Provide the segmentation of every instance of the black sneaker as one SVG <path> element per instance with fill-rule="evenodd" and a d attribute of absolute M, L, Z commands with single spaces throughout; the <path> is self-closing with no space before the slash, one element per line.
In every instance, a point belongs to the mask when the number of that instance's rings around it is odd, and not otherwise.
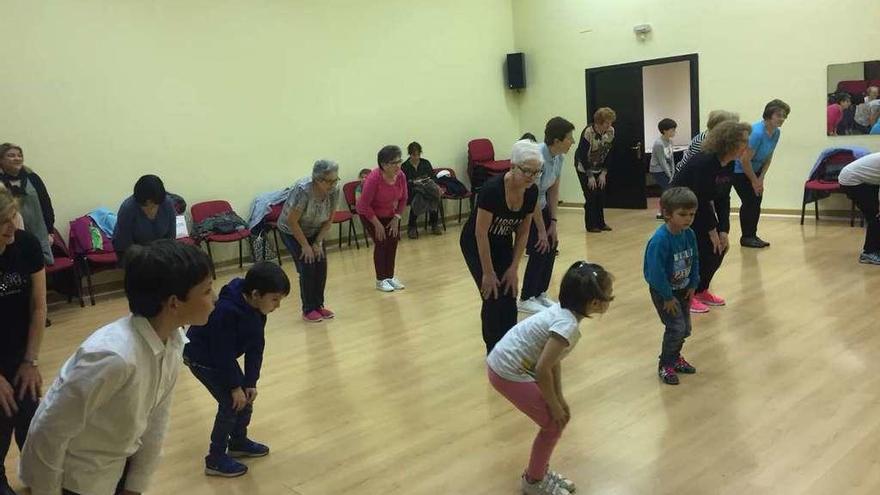
<path fill-rule="evenodd" d="M 763 244 L 765 247 L 769 247 L 770 245 L 770 243 L 764 240 L 757 236 L 755 236 L 755 240 L 756 238 L 758 242 Z"/>
<path fill-rule="evenodd" d="M 215 455 L 211 454 L 205 457 L 205 474 L 209 476 L 216 476 L 229 478 L 241 476 L 247 473 L 248 467 L 232 458 L 230 455 Z"/>
<path fill-rule="evenodd" d="M 661 367 L 658 372 L 659 377 L 663 380 L 664 383 L 672 385 L 679 385 L 679 379 L 676 373 L 675 368 L 671 367 Z"/>
<path fill-rule="evenodd" d="M 744 237 L 740 239 L 740 245 L 744 247 L 753 248 L 764 248 L 769 246 L 769 243 L 763 241 L 756 237 Z"/>
<path fill-rule="evenodd" d="M 679 373 L 692 374 L 696 373 L 696 369 L 681 356 L 680 355 L 674 366 L 675 371 Z"/>
<path fill-rule="evenodd" d="M 587 228 L 587 232 L 594 233 L 599 233 L 603 231 L 603 229 L 599 228 Z"/>
<path fill-rule="evenodd" d="M 602 231 L 611 231 L 613 230 L 610 226 L 606 225 L 603 225 L 601 228 Z"/>
<path fill-rule="evenodd" d="M 253 441 L 249 439 L 245 439 L 241 441 L 230 442 L 228 451 L 228 455 L 233 458 L 252 457 L 262 457 L 268 455 L 270 450 L 268 446 Z"/>

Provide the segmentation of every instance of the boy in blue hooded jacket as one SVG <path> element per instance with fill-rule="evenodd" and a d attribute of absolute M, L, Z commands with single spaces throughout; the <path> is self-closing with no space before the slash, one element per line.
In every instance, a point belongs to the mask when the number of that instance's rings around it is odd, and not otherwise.
<path fill-rule="evenodd" d="M 265 343 L 264 333 L 267 315 L 279 307 L 281 299 L 288 295 L 290 288 L 289 279 L 282 269 L 273 263 L 264 262 L 253 265 L 244 278 L 235 278 L 221 290 L 219 298 L 207 324 L 200 326 L 191 326 L 187 334 L 189 340 L 184 349 L 184 362 L 193 374 L 208 390 L 219 404 L 212 432 L 209 452 L 205 459 L 207 475 L 234 477 L 246 474 L 248 467 L 234 459 L 244 457 L 261 457 L 269 454 L 269 447 L 248 439 L 247 432 L 257 394 L 256 384 L 259 378 Z M 244 354 L 244 371 L 239 365 L 237 359 Z"/>

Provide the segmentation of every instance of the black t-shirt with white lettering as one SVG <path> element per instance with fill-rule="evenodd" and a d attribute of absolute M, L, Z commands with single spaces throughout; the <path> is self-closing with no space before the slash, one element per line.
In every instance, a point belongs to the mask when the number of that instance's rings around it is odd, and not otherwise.
<path fill-rule="evenodd" d="M 7 366 L 23 358 L 26 350 L 31 319 L 32 275 L 44 268 L 42 249 L 39 242 L 33 235 L 22 230 L 16 230 L 13 244 L 8 245 L 0 257 L 0 330 L 0 365 Z"/>
<path fill-rule="evenodd" d="M 534 212 L 538 197 L 538 188 L 535 184 L 525 190 L 522 207 L 515 211 L 510 210 L 507 203 L 504 181 L 504 175 L 499 175 L 485 182 L 480 191 L 477 200 L 477 209 L 483 209 L 494 215 L 488 231 L 492 258 L 496 260 L 496 255 L 501 251 L 511 251 L 513 246 L 513 235 L 526 216 Z M 462 231 L 461 240 L 462 249 L 476 253 L 476 239 L 475 235 L 476 223 L 476 209 L 470 216 Z"/>

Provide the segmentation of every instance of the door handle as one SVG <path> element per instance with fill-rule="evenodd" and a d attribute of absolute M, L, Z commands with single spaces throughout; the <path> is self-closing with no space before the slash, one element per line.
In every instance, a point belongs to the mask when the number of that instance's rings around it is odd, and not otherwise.
<path fill-rule="evenodd" d="M 637 141 L 636 145 L 631 148 L 632 150 L 636 152 L 637 159 L 641 160 L 642 156 L 642 143 Z"/>

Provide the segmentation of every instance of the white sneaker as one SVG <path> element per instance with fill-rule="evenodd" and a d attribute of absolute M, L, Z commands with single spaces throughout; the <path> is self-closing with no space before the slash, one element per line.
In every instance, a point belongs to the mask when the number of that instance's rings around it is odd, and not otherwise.
<path fill-rule="evenodd" d="M 866 264 L 880 265 L 880 253 L 869 253 L 863 252 L 859 258 L 859 263 Z"/>
<path fill-rule="evenodd" d="M 557 303 L 555 301 L 548 297 L 547 293 L 545 292 L 535 298 L 539 303 L 546 307 L 550 307 Z"/>
<path fill-rule="evenodd" d="M 403 284 L 395 277 L 395 278 L 386 279 L 386 282 L 390 285 L 391 285 L 394 290 L 400 290 L 405 289 L 405 285 Z"/>
<path fill-rule="evenodd" d="M 576 492 L 576 486 L 573 481 L 554 471 L 548 469 L 546 476 L 550 478 L 556 482 L 560 486 L 568 491 L 573 494 Z"/>
<path fill-rule="evenodd" d="M 521 487 L 524 495 L 572 495 L 569 491 L 559 484 L 557 480 L 552 478 L 549 476 L 545 476 L 541 481 L 534 483 L 529 483 L 523 475 L 521 482 Z"/>
<path fill-rule="evenodd" d="M 385 292 L 392 292 L 396 289 L 389 283 L 388 279 L 383 280 L 376 280 L 376 289 Z"/>
<path fill-rule="evenodd" d="M 518 311 L 523 313 L 532 314 L 537 313 L 544 310 L 545 306 L 538 301 L 537 298 L 531 298 L 524 301 L 518 301 Z"/>

